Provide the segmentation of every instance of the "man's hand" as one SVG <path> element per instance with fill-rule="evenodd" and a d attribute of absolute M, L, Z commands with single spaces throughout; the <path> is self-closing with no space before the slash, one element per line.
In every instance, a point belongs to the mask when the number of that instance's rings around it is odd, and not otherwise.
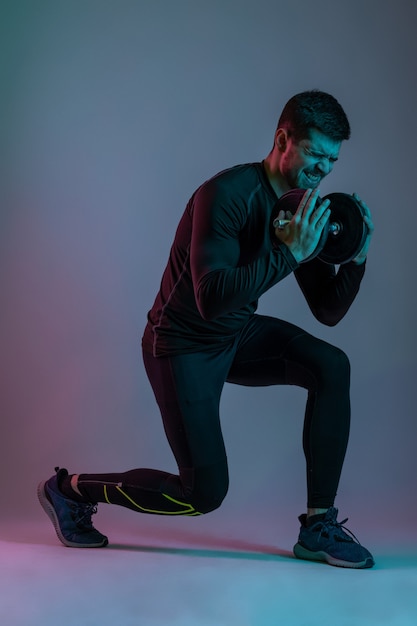
<path fill-rule="evenodd" d="M 359 197 L 355 192 L 353 196 L 355 200 L 359 203 L 363 211 L 363 219 L 368 229 L 368 233 L 364 245 L 359 253 L 353 260 L 354 263 L 359 265 L 363 263 L 366 259 L 370 243 L 374 230 L 374 226 L 369 208 Z"/>
<path fill-rule="evenodd" d="M 288 247 L 299 264 L 313 254 L 317 247 L 324 227 L 330 215 L 330 200 L 325 200 L 316 207 L 316 203 L 319 196 L 319 189 L 307 189 L 294 215 L 288 212 L 280 211 L 278 215 L 278 219 L 288 219 L 289 223 L 285 225 L 282 229 L 278 227 L 275 230 L 276 237 Z"/>

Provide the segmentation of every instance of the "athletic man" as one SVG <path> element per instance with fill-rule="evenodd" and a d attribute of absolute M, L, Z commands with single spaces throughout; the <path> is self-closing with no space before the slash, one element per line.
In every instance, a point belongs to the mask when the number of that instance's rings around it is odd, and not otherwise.
<path fill-rule="evenodd" d="M 360 287 L 373 226 L 369 209 L 360 199 L 369 235 L 354 260 L 337 268 L 316 258 L 303 263 L 315 250 L 331 209 L 328 201 L 318 202 L 320 183 L 337 161 L 342 141 L 350 137 L 349 121 L 335 97 L 320 91 L 301 92 L 289 100 L 280 116 L 271 152 L 264 161 L 232 167 L 202 184 L 190 199 L 178 227 L 160 287 L 143 336 L 144 365 L 162 415 L 165 431 L 178 465 L 178 476 L 154 469 L 137 469 L 115 474 L 72 474 L 58 467 L 54 476 L 39 485 L 39 498 L 63 545 L 77 547 L 104 547 L 109 540 L 92 526 L 91 518 L 99 501 L 120 505 L 142 513 L 198 516 L 220 507 L 228 488 L 228 469 L 219 416 L 220 398 L 225 381 L 245 386 L 298 385 L 308 391 L 303 434 L 303 442 L 307 471 L 307 512 L 300 516 L 301 530 L 293 552 L 300 558 L 323 561 L 341 567 L 364 568 L 374 565 L 372 555 L 345 531 L 334 504 L 348 440 L 350 417 L 350 365 L 345 353 L 284 320 L 255 314 L 259 297 L 292 272 L 315 318 L 332 327 L 345 316 Z M 271 215 L 279 197 L 293 187 L 306 190 L 295 214 L 283 229 L 271 227 Z M 281 212 L 279 218 L 292 217 Z"/>

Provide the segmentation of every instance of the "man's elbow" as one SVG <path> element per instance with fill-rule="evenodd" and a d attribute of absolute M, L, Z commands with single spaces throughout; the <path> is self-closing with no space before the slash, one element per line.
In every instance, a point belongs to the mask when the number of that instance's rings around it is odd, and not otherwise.
<path fill-rule="evenodd" d="M 329 327 L 333 327 L 337 325 L 341 320 L 344 316 L 346 312 L 341 313 L 340 311 L 332 311 L 321 309 L 312 310 L 314 316 L 318 321 L 324 325 Z"/>
<path fill-rule="evenodd" d="M 207 296 L 201 297 L 196 298 L 197 307 L 202 319 L 208 322 L 212 321 L 218 317 L 221 313 L 214 299 Z"/>
<path fill-rule="evenodd" d="M 203 319 L 208 322 L 212 321 L 224 313 L 221 296 L 219 297 L 220 290 L 218 285 L 214 282 L 212 276 L 206 276 L 194 285 L 194 294 L 197 307 L 200 314 Z"/>

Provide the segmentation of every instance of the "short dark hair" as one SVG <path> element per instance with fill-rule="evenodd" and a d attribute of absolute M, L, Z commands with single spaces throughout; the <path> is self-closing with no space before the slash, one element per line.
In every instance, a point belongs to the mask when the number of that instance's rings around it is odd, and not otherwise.
<path fill-rule="evenodd" d="M 312 90 L 299 93 L 292 97 L 286 104 L 279 119 L 277 128 L 283 128 L 297 141 L 308 138 L 310 129 L 314 128 L 335 141 L 340 141 L 349 139 L 350 135 L 350 126 L 346 115 L 343 109 L 337 100 L 330 94 L 317 90 Z"/>

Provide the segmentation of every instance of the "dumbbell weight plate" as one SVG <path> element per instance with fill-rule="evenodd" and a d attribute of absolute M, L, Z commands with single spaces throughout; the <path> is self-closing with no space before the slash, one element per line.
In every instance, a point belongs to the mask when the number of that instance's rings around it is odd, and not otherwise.
<path fill-rule="evenodd" d="M 356 257 L 364 245 L 368 230 L 363 218 L 363 211 L 360 205 L 351 195 L 343 193 L 330 193 L 322 199 L 329 199 L 331 212 L 330 219 L 331 224 L 338 224 L 339 230 L 336 235 L 329 231 L 325 244 L 317 256 L 323 261 L 327 263 L 337 265 L 347 263 Z"/>

